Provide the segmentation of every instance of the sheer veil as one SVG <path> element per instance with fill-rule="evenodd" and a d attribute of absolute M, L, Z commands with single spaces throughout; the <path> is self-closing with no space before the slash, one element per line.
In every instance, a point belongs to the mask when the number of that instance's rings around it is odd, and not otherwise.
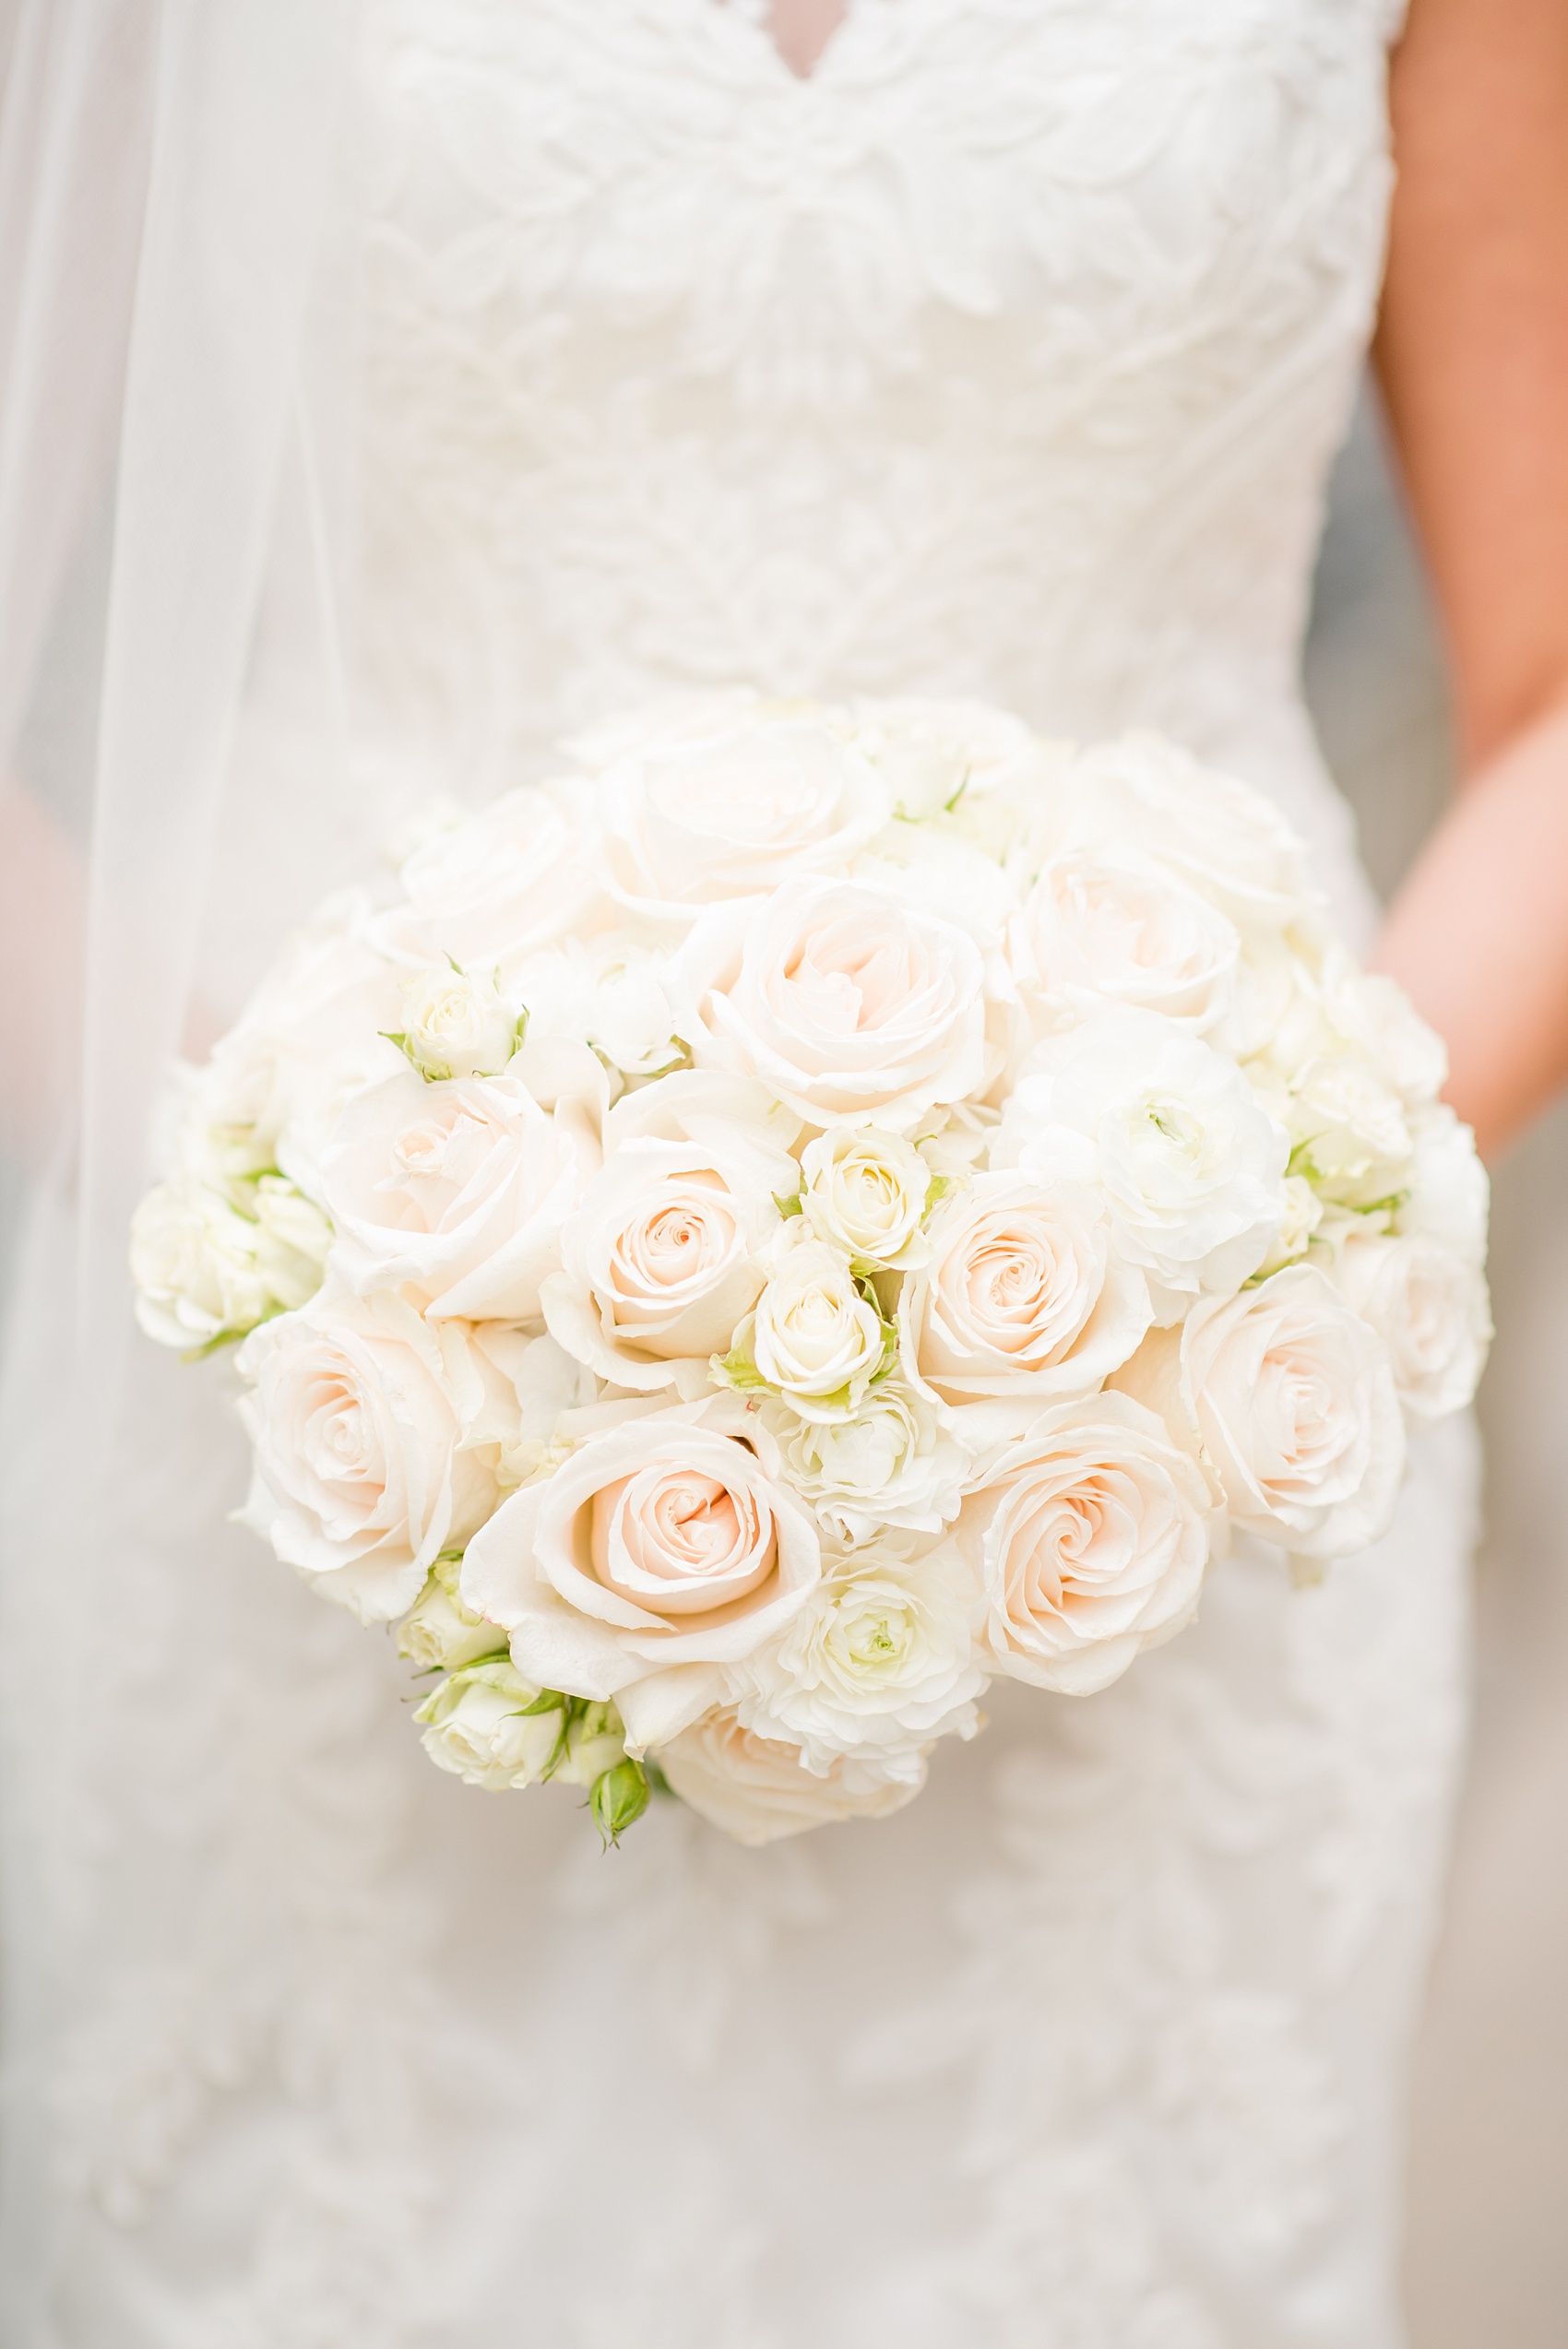
<path fill-rule="evenodd" d="M 342 144 L 340 104 L 355 23 L 350 0 L 24 0 L 0 16 L 6 80 L 0 124 L 0 718 L 7 750 L 0 802 L 0 967 L 6 975 L 6 1140 L 16 1204 L 5 1379 L 0 1654 L 4 1654 L 6 2082 L 4 2337 L 32 2341 L 50 2283 L 44 2129 L 52 2011 L 93 1921 L 89 1834 L 72 1809 L 70 1761 L 99 1702 L 92 1673 L 61 1662 L 92 1654 L 101 1579 L 116 1570 L 103 1493 L 137 1373 L 125 1261 L 125 1223 L 149 1169 L 159 1096 L 196 1002 L 210 1026 L 233 1007 L 201 965 L 211 935 L 215 844 L 234 801 L 236 723 L 257 650 L 270 561 L 303 433 L 306 332 Z"/>

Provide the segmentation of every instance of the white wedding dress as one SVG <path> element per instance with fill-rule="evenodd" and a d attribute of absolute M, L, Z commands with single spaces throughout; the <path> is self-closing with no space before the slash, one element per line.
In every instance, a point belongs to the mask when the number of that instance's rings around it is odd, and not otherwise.
<path fill-rule="evenodd" d="M 7 2156 L 0 2334 L 13 2349 L 1395 2349 L 1403 2057 L 1420 1994 L 1462 1731 L 1473 1463 L 1464 1424 L 1421 1439 L 1394 1534 L 1309 1591 L 1245 1544 L 1215 1575 L 1197 1627 L 1092 1701 L 999 1691 L 986 1735 L 938 1756 L 926 1796 L 898 1818 L 747 1853 L 665 1801 L 606 1857 L 572 1793 L 489 1797 L 436 1774 L 418 1747 L 404 1667 L 226 1522 L 245 1472 L 223 1375 L 136 1351 L 106 1459 L 82 1460 L 53 1299 L 74 1232 L 46 1198 L 31 1228 L 12 1345 L 5 1616 Z M 207 889 L 196 993 L 230 1011 L 291 918 L 374 858 L 396 823 L 437 788 L 471 801 L 544 766 L 559 736 L 650 692 L 746 679 L 778 692 L 980 694 L 1059 734 L 1154 723 L 1269 790 L 1305 835 L 1345 926 L 1364 941 L 1371 900 L 1300 702 L 1297 664 L 1326 468 L 1345 428 L 1377 293 L 1390 172 L 1384 94 L 1391 0 L 854 0 L 811 80 L 793 79 L 751 11 L 715 0 L 367 0 L 331 156 L 325 238 Z"/>

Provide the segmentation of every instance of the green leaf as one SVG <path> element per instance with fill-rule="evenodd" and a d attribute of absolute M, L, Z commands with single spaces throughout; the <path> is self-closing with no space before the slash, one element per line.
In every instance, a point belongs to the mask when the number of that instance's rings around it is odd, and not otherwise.
<path fill-rule="evenodd" d="M 781 1216 L 785 1218 L 801 1216 L 803 1212 L 803 1194 L 799 1191 L 792 1194 L 778 1193 L 773 1194 L 774 1202 Z"/>
<path fill-rule="evenodd" d="M 1397 1214 L 1408 1202 L 1411 1193 L 1408 1188 L 1388 1194 L 1382 1199 L 1358 1206 L 1355 1212 L 1365 1216 Z"/>
<path fill-rule="evenodd" d="M 572 1702 L 561 1692 L 544 1689 L 529 1705 L 519 1708 L 518 1717 L 531 1717 L 557 1709 L 565 1710 Z"/>
<path fill-rule="evenodd" d="M 724 1357 L 710 1356 L 710 1374 L 719 1383 L 742 1393 L 772 1392 L 769 1383 L 757 1370 L 753 1358 L 738 1347 Z"/>

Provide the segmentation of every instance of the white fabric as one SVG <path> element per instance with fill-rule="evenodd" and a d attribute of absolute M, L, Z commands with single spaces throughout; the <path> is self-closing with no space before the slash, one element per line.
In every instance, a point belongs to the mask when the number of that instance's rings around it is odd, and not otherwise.
<path fill-rule="evenodd" d="M 9 1350 L 4 1673 L 8 2070 L 0 2334 L 26 2349 L 474 2349 L 492 2341 L 647 2349 L 1394 2349 L 1399 2088 L 1460 1739 L 1471 1465 L 1466 1428 L 1423 1439 L 1395 1534 L 1307 1593 L 1245 1545 L 1216 1576 L 1198 1628 L 1091 1702 L 1012 1693 L 906 1814 L 748 1854 L 663 1804 L 606 1858 L 568 1791 L 489 1799 L 436 1774 L 420 1751 L 391 1647 L 326 1609 L 224 1518 L 244 1481 L 222 1374 L 129 1352 L 125 1382 L 81 1378 L 121 1325 L 121 1211 L 143 1175 L 153 1080 L 186 1000 L 198 1022 L 232 1010 L 280 930 L 435 789 L 473 801 L 547 763 L 556 736 L 648 690 L 745 678 L 778 691 L 979 693 L 1057 732 L 1152 721 L 1264 784 L 1308 834 L 1346 923 L 1364 934 L 1371 902 L 1297 696 L 1299 640 L 1325 467 L 1344 427 L 1376 294 L 1387 191 L 1384 0 L 855 0 L 809 83 L 791 78 L 753 14 L 700 0 L 365 0 L 357 22 L 315 0 L 171 0 L 158 21 L 157 110 L 123 433 L 92 837 L 99 892 L 82 1184 L 40 1193 Z"/>

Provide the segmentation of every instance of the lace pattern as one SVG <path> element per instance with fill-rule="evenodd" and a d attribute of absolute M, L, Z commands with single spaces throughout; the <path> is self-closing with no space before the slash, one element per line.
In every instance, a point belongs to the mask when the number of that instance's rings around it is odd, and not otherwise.
<path fill-rule="evenodd" d="M 430 1772 L 407 1727 L 399 1670 L 221 1523 L 244 1479 L 222 1398 L 160 1367 L 130 1398 L 91 1591 L 13 1576 L 5 1601 L 10 1880 L 31 1930 L 13 1937 L 11 2130 L 40 2153 L 12 2215 L 4 2332 L 34 2349 L 445 2349 L 529 2335 L 573 2349 L 843 2349 L 870 2341 L 946 2349 L 1394 2349 L 1397 2063 L 1425 1942 L 1462 1713 L 1463 1594 L 1473 1476 L 1463 1429 L 1427 1441 L 1388 1542 L 1305 1595 L 1256 1555 L 1221 1570 L 1195 1630 L 1092 1702 L 1011 1701 L 898 1819 L 749 1855 L 671 1810 L 601 1862 L 568 1796 L 491 1804 Z M 362 496 L 338 565 L 350 725 L 365 764 L 360 862 L 414 785 L 482 794 L 540 766 L 558 733 L 650 688 L 745 677 L 780 691 L 974 691 L 1058 731 L 1150 720 L 1248 768 L 1306 830 L 1352 924 L 1365 887 L 1295 694 L 1297 647 L 1323 485 L 1373 309 L 1389 177 L 1383 88 L 1390 0 L 855 0 L 811 81 L 798 83 L 731 0 L 369 0 L 346 215 L 363 257 L 355 354 L 318 424 L 348 437 Z M 286 650 L 263 666 L 238 758 L 298 798 L 299 717 Z M 256 842 L 236 823 L 220 847 L 216 899 L 261 937 L 276 921 Z M 51 1501 L 72 1467 L 40 1452 L 7 1496 L 17 1554 L 46 1553 Z M 20 1449 L 49 1364 L 15 1373 Z M 70 1233 L 42 1231 L 31 1273 L 42 1294 Z M 65 1638 L 75 1663 L 66 1696 L 32 1664 Z"/>

